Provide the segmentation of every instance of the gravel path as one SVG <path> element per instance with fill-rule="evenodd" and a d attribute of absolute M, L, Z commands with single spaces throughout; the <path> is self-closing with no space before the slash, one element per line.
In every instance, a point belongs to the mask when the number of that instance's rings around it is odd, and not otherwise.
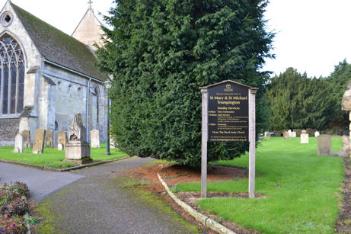
<path fill-rule="evenodd" d="M 4 163 L 0 163 L 0 183 L 10 183 L 18 181 L 26 183 L 29 187 L 31 191 L 31 196 L 34 200 L 38 202 L 40 201 L 50 194 L 71 183 L 84 177 L 81 175 L 69 173 L 65 173 L 46 171 L 41 170 L 28 167 L 21 166 L 10 164 Z"/>
<path fill-rule="evenodd" d="M 74 234 L 83 233 L 87 234 L 92 233 L 97 234 L 118 233 L 122 234 L 126 233 L 192 233 L 195 231 L 190 226 L 174 218 L 175 214 L 172 215 L 163 211 L 151 204 L 147 204 L 143 199 L 137 198 L 133 192 L 121 186 L 121 180 L 123 177 L 116 176 L 119 172 L 140 166 L 152 161 L 151 159 L 143 159 L 134 157 L 134 158 L 90 168 L 83 169 L 75 172 L 78 176 L 82 176 L 83 178 L 67 186 L 58 192 L 51 195 L 44 201 L 50 204 L 51 210 L 55 216 L 57 228 L 65 233 Z"/>

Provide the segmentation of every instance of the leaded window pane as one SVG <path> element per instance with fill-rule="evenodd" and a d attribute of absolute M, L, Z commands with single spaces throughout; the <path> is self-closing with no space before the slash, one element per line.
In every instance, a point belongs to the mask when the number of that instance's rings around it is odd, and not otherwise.
<path fill-rule="evenodd" d="M 24 56 L 22 51 L 18 43 L 9 35 L 5 34 L 0 39 L 0 108 L 0 114 L 18 114 L 23 111 L 24 87 Z"/>

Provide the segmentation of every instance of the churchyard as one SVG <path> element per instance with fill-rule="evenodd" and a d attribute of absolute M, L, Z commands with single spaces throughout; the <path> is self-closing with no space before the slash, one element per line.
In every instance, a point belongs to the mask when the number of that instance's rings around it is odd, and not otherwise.
<path fill-rule="evenodd" d="M 29 148 L 24 150 L 23 153 L 19 154 L 14 152 L 13 147 L 0 147 L 0 161 L 19 163 L 48 169 L 63 169 L 77 166 L 80 164 L 73 161 L 65 161 L 65 152 L 54 148 L 45 148 L 44 153 L 42 154 L 33 154 L 32 149 Z M 100 148 L 95 148 L 91 149 L 91 157 L 93 160 L 93 162 L 100 162 L 107 161 L 123 159 L 129 156 L 118 149 L 111 149 L 111 155 L 106 155 L 106 150 L 103 144 Z"/>
<path fill-rule="evenodd" d="M 197 200 L 196 205 L 203 213 L 215 214 L 219 220 L 232 222 L 245 229 L 236 228 L 237 233 L 251 233 L 255 231 L 262 233 L 334 233 L 343 198 L 342 193 L 342 184 L 344 177 L 343 159 L 339 157 L 325 156 L 318 156 L 316 138 L 310 138 L 309 144 L 300 144 L 300 138 L 293 138 L 285 139 L 281 137 L 274 137 L 261 141 L 258 146 L 256 164 L 256 192 L 258 196 L 256 199 L 246 199 L 248 183 L 247 177 L 218 181 L 212 181 L 208 183 L 209 199 Z M 180 197 L 185 196 L 183 192 L 200 192 L 200 182 L 177 183 L 171 186 L 172 190 Z M 222 166 L 246 169 L 248 165 L 248 154 L 238 159 L 212 162 L 212 166 Z M 332 137 L 332 151 L 338 152 L 342 147 L 341 137 Z M 223 197 L 217 195 L 223 193 Z M 213 192 L 214 198 L 210 197 Z"/>

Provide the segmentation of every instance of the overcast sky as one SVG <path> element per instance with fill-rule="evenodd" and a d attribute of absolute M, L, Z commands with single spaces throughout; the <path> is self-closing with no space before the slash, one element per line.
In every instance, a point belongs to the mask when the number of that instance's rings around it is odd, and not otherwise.
<path fill-rule="evenodd" d="M 351 62 L 351 31 L 350 27 L 351 23 L 351 0 L 270 0 L 266 15 L 268 30 L 274 31 L 276 35 L 273 46 L 276 59 L 267 62 L 265 69 L 278 74 L 291 66 L 296 68 L 301 72 L 306 72 L 312 76 L 328 75 L 340 61 L 346 58 Z M 18 5 L 65 32 L 71 34 L 87 9 L 88 5 L 88 0 L 13 0 L 14 3 Z M 96 13 L 106 14 L 112 5 L 114 0 L 95 0 L 93 4 Z M 2 6 L 7 0 L 0 0 Z"/>

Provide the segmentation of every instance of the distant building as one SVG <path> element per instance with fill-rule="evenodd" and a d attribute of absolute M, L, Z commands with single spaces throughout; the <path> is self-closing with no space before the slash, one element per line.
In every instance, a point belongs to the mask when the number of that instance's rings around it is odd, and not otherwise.
<path fill-rule="evenodd" d="M 107 93 L 105 87 L 106 75 L 97 70 L 94 44 L 102 45 L 101 37 L 103 32 L 93 10 L 90 6 L 71 37 L 12 3 L 8 1 L 3 8 L 0 14 L 0 145 L 13 145 L 15 136 L 18 131 L 30 130 L 33 139 L 36 128 L 50 129 L 56 132 L 61 131 L 66 131 L 75 114 L 81 113 L 88 130 L 96 129 L 100 130 L 101 138 L 105 140 L 106 132 L 107 110 Z"/>

